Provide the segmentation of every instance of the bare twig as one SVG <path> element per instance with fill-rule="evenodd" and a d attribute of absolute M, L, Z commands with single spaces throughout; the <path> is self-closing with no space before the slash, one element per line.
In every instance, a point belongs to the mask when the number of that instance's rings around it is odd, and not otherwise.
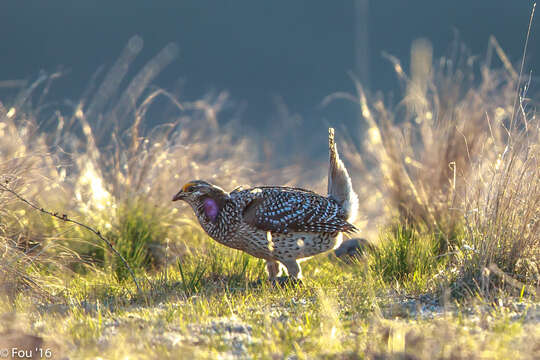
<path fill-rule="evenodd" d="M 26 199 L 14 190 L 8 187 L 7 185 L 10 181 L 6 180 L 5 184 L 0 183 L 0 190 L 8 192 L 12 194 L 19 200 L 34 209 L 50 216 L 56 218 L 65 222 L 69 222 L 77 225 L 93 233 L 100 239 L 107 244 L 107 245 L 115 255 L 119 257 L 123 263 L 130 273 L 132 279 L 135 284 L 139 294 L 142 294 L 142 291 L 135 276 L 134 272 L 128 263 L 125 259 L 114 247 L 111 242 L 104 237 L 101 232 L 95 229 L 90 226 L 73 219 L 69 218 L 67 214 L 60 214 L 56 212 L 52 212 L 45 209 L 33 203 Z"/>

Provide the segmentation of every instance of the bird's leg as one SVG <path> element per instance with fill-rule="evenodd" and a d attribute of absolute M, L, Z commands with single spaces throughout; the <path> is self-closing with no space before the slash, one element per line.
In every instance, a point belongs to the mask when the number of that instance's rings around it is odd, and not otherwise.
<path fill-rule="evenodd" d="M 269 280 L 273 283 L 275 282 L 279 274 L 280 270 L 279 264 L 275 261 L 269 260 L 267 260 L 266 264 Z"/>
<path fill-rule="evenodd" d="M 302 278 L 301 269 L 299 263 L 294 259 L 290 259 L 292 260 L 282 261 L 283 265 L 287 268 L 288 276 L 289 274 L 288 280 L 289 282 L 298 283 L 302 284 L 301 279 Z"/>

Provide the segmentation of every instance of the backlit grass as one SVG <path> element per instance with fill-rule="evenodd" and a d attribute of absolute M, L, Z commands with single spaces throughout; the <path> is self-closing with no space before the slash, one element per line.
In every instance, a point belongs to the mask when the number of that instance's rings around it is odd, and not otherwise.
<path fill-rule="evenodd" d="M 296 185 L 324 192 L 326 159 L 280 167 L 285 162 L 262 162 L 279 156 L 240 131 L 234 120 L 226 121 L 227 95 L 222 93 L 194 101 L 181 101 L 174 94 L 149 87 L 150 80 L 176 56 L 176 47 L 170 45 L 148 62 L 123 89 L 124 71 L 109 71 L 95 94 L 92 90 L 69 110 L 58 110 L 43 123 L 41 90 L 49 79 L 44 74 L 13 100 L 0 101 L 0 183 L 43 208 L 89 225 L 111 242 L 133 270 L 142 290 L 138 292 L 125 266 L 93 232 L 33 210 L 7 191 L 0 191 L 0 351 L 40 340 L 58 358 L 237 358 L 364 358 L 377 359 L 538 358 L 540 342 L 538 292 L 540 281 L 540 169 L 539 124 L 534 111 L 535 99 L 527 97 L 510 67 L 497 69 L 485 62 L 475 63 L 468 53 L 433 61 L 429 42 L 422 40 L 413 45 L 411 73 L 407 75 L 396 58 L 389 57 L 405 90 L 402 101 L 393 108 L 379 98 L 370 98 L 357 82 L 358 95 L 336 94 L 358 102 L 366 125 L 366 134 L 338 133 L 338 144 L 360 195 L 363 215 L 357 223 L 374 246 L 355 259 L 337 259 L 332 253 L 320 255 L 303 263 L 304 285 L 270 286 L 263 261 L 213 242 L 200 229 L 190 209 L 169 200 L 183 182 L 200 177 L 231 190 L 242 184 Z M 165 97 L 163 121 L 150 129 L 143 125 L 156 97 Z M 127 69 L 142 46 L 140 38 L 133 38 L 113 69 Z M 476 69 L 482 76 L 473 82 Z"/>

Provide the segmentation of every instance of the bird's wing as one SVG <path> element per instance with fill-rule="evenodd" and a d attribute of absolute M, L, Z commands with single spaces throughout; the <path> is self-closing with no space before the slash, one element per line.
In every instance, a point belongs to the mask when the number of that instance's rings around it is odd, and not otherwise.
<path fill-rule="evenodd" d="M 243 213 L 245 222 L 263 230 L 278 233 L 286 233 L 291 231 L 304 232 L 334 232 L 339 231 L 348 232 L 356 229 L 344 219 L 344 210 L 334 201 L 311 192 L 285 188 L 261 188 L 246 206 Z"/>

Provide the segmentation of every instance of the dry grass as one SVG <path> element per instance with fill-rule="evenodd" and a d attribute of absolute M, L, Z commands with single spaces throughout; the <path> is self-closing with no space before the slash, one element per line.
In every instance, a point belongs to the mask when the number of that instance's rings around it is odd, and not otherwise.
<path fill-rule="evenodd" d="M 391 219 L 397 217 L 401 223 L 436 236 L 439 256 L 455 256 L 466 284 L 476 290 L 487 287 L 475 285 L 493 263 L 512 276 L 516 276 L 534 286 L 538 286 L 540 229 L 538 225 L 540 206 L 539 123 L 534 111 L 534 101 L 526 97 L 527 83 L 518 85 L 518 78 L 513 68 L 493 69 L 485 62 L 478 62 L 463 49 L 456 49 L 451 58 L 444 58 L 433 64 L 431 45 L 427 40 L 417 40 L 411 50 L 411 74 L 406 74 L 398 60 L 388 55 L 404 88 L 404 97 L 394 108 L 390 108 L 380 99 L 369 101 L 360 84 L 356 83 L 358 95 L 338 94 L 328 97 L 327 102 L 341 96 L 359 103 L 367 128 L 363 146 L 364 154 L 355 153 L 351 145 L 345 155 L 361 175 L 352 178 L 367 180 L 385 202 L 386 217 Z M 480 68 L 480 80 L 472 77 L 478 64 Z"/>
<path fill-rule="evenodd" d="M 540 267 L 540 132 L 533 99 L 528 99 L 511 65 L 495 70 L 488 61 L 479 62 L 457 46 L 448 57 L 434 61 L 430 43 L 423 39 L 413 44 L 409 75 L 396 58 L 388 56 L 403 86 L 403 98 L 396 106 L 387 105 L 380 96 L 369 97 L 357 82 L 357 95 L 335 94 L 326 100 L 345 97 L 359 103 L 366 126 L 366 133 L 340 141 L 340 148 L 363 202 L 363 216 L 358 225 L 379 238 L 378 247 L 352 266 L 323 256 L 306 263 L 305 273 L 310 275 L 304 288 L 273 289 L 252 283 L 265 276 L 263 262 L 213 243 L 201 232 L 188 208 L 175 209 L 169 200 L 182 184 L 192 179 L 203 178 L 231 190 L 239 185 L 272 184 L 303 186 L 323 192 L 326 166 L 317 160 L 286 167 L 265 161 L 276 157 L 268 145 L 245 137 L 235 119 L 226 119 L 228 100 L 226 92 L 190 102 L 149 84 L 175 57 L 177 49 L 171 44 L 154 57 L 121 89 L 126 71 L 142 48 L 142 40 L 136 37 L 129 42 L 115 65 L 101 79 L 98 73 L 79 103 L 47 113 L 46 95 L 56 75 L 41 76 L 9 105 L 0 104 L 0 181 L 30 200 L 97 228 L 123 254 L 141 281 L 142 294 L 136 294 L 121 264 L 93 234 L 30 210 L 6 192 L 0 192 L 0 292 L 7 314 L 37 319 L 36 325 L 23 319 L 6 322 L 21 329 L 0 328 L 4 333 L 37 334 L 77 358 L 136 356 L 143 358 L 173 358 L 181 350 L 198 357 L 237 356 L 289 357 L 450 358 L 515 356 L 514 345 L 533 358 L 536 350 L 526 346 L 539 338 L 527 309 L 507 310 L 537 299 Z M 159 98 L 162 122 L 145 128 Z M 361 153 L 352 144 L 364 141 Z M 488 308 L 493 318 L 482 317 Z M 405 299 L 415 298 L 411 307 Z"/>

